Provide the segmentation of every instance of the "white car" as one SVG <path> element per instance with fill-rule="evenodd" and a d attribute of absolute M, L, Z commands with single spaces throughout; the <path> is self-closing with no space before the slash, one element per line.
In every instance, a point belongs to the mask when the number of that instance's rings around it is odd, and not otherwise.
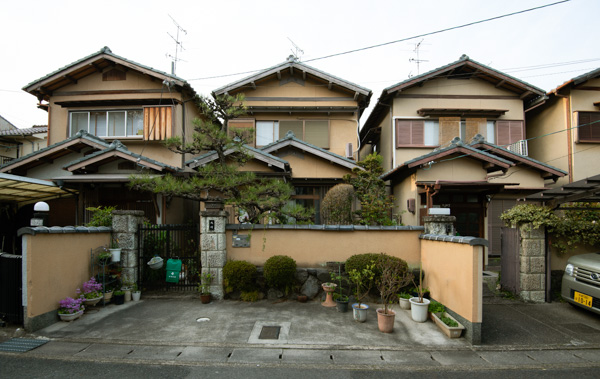
<path fill-rule="evenodd" d="M 600 315 L 600 253 L 587 254 L 577 255 L 570 258 L 568 260 L 562 280 L 562 287 L 561 292 L 562 298 L 572 304 L 594 312 Z"/>

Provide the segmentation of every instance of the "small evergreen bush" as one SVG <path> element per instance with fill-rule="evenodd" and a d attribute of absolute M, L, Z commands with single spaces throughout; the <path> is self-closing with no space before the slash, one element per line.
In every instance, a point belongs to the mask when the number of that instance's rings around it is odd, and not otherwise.
<path fill-rule="evenodd" d="M 331 225 L 350 225 L 353 223 L 352 214 L 352 204 L 354 197 L 354 189 L 352 185 L 348 184 L 337 184 L 330 189 L 326 194 L 321 205 L 321 216 L 324 224 Z"/>
<path fill-rule="evenodd" d="M 101 227 L 100 226 L 112 227 L 112 211 L 117 208 L 114 206 L 109 206 L 107 207 L 99 206 L 97 207 L 89 207 L 85 210 L 92 212 L 91 219 L 89 223 L 85 226 Z"/>
<path fill-rule="evenodd" d="M 264 268 L 264 275 L 267 285 L 271 287 L 283 290 L 287 294 L 292 288 L 295 282 L 296 266 L 295 260 L 288 256 L 278 255 L 270 257 L 265 263 Z"/>
<path fill-rule="evenodd" d="M 357 254 L 350 257 L 346 260 L 345 267 L 346 272 L 351 272 L 352 270 L 356 270 L 360 272 L 368 266 L 374 264 L 372 270 L 374 274 L 373 282 L 376 283 L 380 281 L 382 272 L 380 262 L 383 261 L 396 265 L 402 265 L 399 269 L 402 272 L 409 269 L 405 261 L 399 258 L 388 255 L 384 253 L 365 253 L 363 254 Z"/>
<path fill-rule="evenodd" d="M 227 262 L 223 268 L 223 281 L 225 293 L 230 293 L 234 291 L 251 291 L 255 288 L 253 283 L 257 273 L 257 268 L 252 264 L 244 260 L 236 261 L 232 260 Z"/>

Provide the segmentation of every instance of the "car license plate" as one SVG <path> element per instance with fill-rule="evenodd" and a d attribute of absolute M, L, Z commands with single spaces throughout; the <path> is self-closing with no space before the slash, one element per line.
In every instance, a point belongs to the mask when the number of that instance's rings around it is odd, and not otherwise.
<path fill-rule="evenodd" d="M 575 291 L 574 294 L 574 301 L 578 303 L 582 304 L 588 307 L 592 307 L 592 300 L 593 298 L 591 296 L 580 293 Z"/>

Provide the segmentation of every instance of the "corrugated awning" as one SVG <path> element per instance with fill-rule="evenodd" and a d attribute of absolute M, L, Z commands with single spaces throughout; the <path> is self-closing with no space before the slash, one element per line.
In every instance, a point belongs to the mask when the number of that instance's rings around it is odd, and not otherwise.
<path fill-rule="evenodd" d="M 553 208 L 569 202 L 600 202 L 600 175 L 596 175 L 575 182 L 564 185 L 562 187 L 550 189 L 525 197 L 525 201 L 540 201 Z"/>
<path fill-rule="evenodd" d="M 38 179 L 34 179 L 10 174 L 0 173 L 0 202 L 16 202 L 19 206 L 40 201 L 50 200 L 56 198 L 73 196 L 75 192 L 63 189 L 52 182 Z"/>

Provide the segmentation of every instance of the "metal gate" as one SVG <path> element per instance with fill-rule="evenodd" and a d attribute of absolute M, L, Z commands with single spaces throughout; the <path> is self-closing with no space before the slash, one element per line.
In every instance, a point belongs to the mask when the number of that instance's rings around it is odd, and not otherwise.
<path fill-rule="evenodd" d="M 0 253 L 0 316 L 8 321 L 19 324 L 23 323 L 22 287 L 22 256 L 4 253 Z"/>
<path fill-rule="evenodd" d="M 504 227 L 501 230 L 501 278 L 500 283 L 502 288 L 517 294 L 519 290 L 520 257 L 519 253 L 520 247 L 520 237 L 517 229 Z"/>
<path fill-rule="evenodd" d="M 201 267 L 199 245 L 199 224 L 167 224 L 165 225 L 140 225 L 138 232 L 139 250 L 138 255 L 140 260 L 138 266 L 139 270 L 138 275 L 142 288 L 149 290 L 195 291 L 200 281 Z M 182 263 L 182 270 L 180 274 L 178 283 L 166 283 L 166 266 L 168 259 L 180 259 Z M 147 264 L 155 255 L 162 258 L 165 264 L 159 269 L 151 269 Z"/>

